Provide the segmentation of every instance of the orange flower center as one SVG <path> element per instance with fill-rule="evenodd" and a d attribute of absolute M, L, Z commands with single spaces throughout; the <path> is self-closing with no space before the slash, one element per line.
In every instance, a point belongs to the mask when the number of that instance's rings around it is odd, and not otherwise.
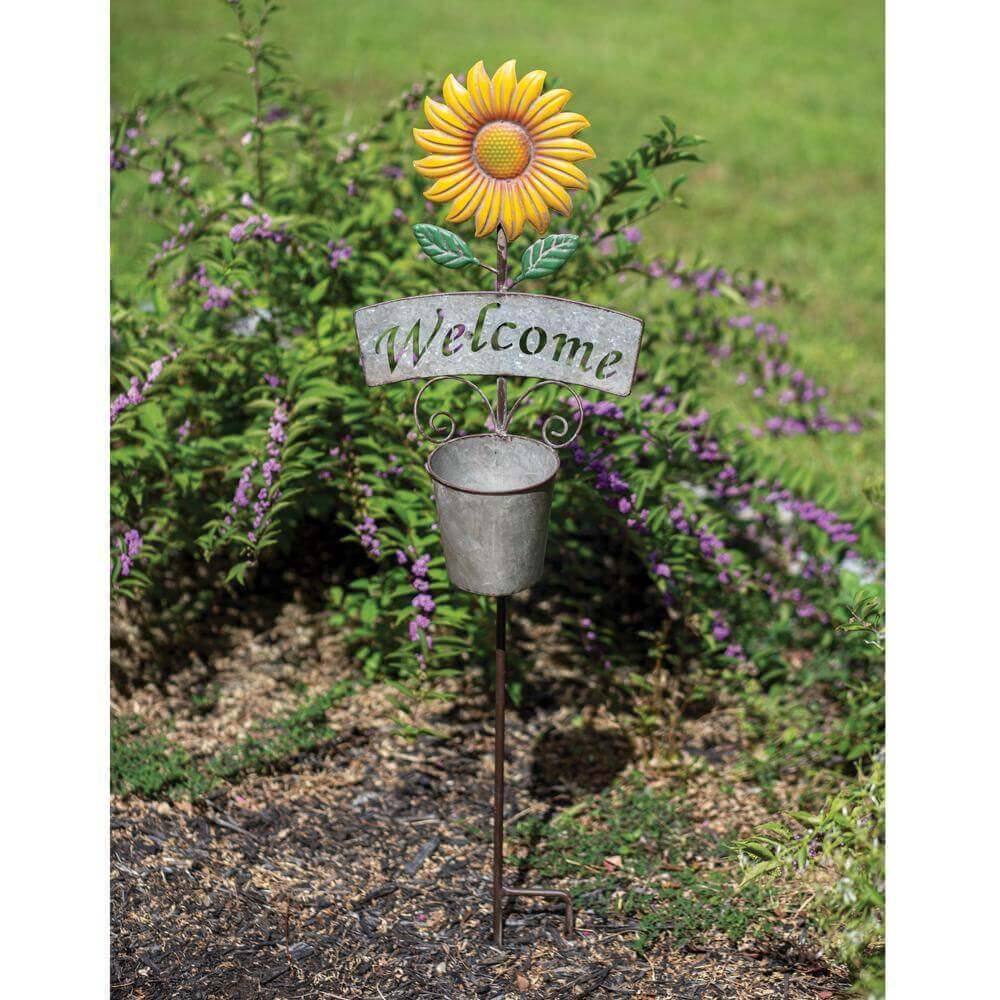
<path fill-rule="evenodd" d="M 521 126 L 509 121 L 496 121 L 487 124 L 477 133 L 474 140 L 473 149 L 476 161 L 484 172 L 497 179 L 508 179 L 521 175 L 531 159 L 532 147 L 528 134 Z"/>

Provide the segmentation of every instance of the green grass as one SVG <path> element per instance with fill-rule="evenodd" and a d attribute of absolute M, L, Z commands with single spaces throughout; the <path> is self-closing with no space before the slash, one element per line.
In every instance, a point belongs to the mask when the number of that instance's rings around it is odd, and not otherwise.
<path fill-rule="evenodd" d="M 138 720 L 121 716 L 111 719 L 111 786 L 114 793 L 124 795 L 137 794 L 147 798 L 200 798 L 220 784 L 250 773 L 264 773 L 284 768 L 300 754 L 318 748 L 336 735 L 325 724 L 325 712 L 353 691 L 354 684 L 343 680 L 326 692 L 309 699 L 296 709 L 262 722 L 253 734 L 214 755 L 198 760 L 172 743 L 167 732 L 151 732 Z M 192 698 L 192 709 L 201 712 L 207 710 L 197 698 Z"/>
<path fill-rule="evenodd" d="M 731 859 L 728 845 L 717 841 L 693 823 L 684 809 L 684 785 L 654 790 L 645 787 L 645 777 L 633 771 L 600 795 L 589 796 L 546 822 L 533 818 L 517 824 L 515 841 L 528 864 L 545 878 L 573 879 L 572 895 L 609 923 L 637 923 L 634 945 L 640 951 L 666 932 L 674 948 L 691 941 L 714 927 L 736 943 L 748 933 L 766 933 L 770 925 L 770 912 L 764 902 L 764 893 L 755 885 L 737 896 L 733 871 L 708 867 L 709 859 Z"/>
<path fill-rule="evenodd" d="M 837 391 L 845 408 L 881 411 L 883 396 L 883 17 L 881 5 L 862 0 L 833 4 L 825 0 L 675 0 L 658 3 L 520 3 L 516 7 L 440 0 L 435 3 L 387 3 L 376 0 L 296 0 L 273 22 L 273 36 L 293 54 L 292 71 L 307 84 L 326 91 L 343 112 L 344 127 L 363 122 L 387 99 L 427 73 L 461 72 L 482 56 L 491 70 L 503 59 L 516 56 L 520 70 L 544 67 L 575 91 L 572 107 L 587 114 L 594 126 L 584 135 L 602 157 L 622 155 L 666 111 L 683 127 L 708 137 L 707 166 L 692 170 L 687 192 L 692 212 L 666 211 L 648 226 L 648 239 L 666 250 L 677 246 L 689 257 L 699 250 L 728 265 L 751 265 L 797 288 L 805 298 L 781 313 L 810 369 Z M 217 40 L 232 24 L 224 3 L 205 0 L 116 0 L 112 12 L 112 95 L 116 103 L 189 77 L 208 78 L 233 95 L 245 91 L 246 78 L 222 71 L 234 51 Z M 811 468 L 850 504 L 882 466 L 882 435 L 878 430 L 856 439 L 829 437 L 764 446 Z"/>

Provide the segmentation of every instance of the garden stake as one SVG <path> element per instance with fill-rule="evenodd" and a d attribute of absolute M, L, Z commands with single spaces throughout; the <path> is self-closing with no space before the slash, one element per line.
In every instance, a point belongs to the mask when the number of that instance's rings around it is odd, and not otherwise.
<path fill-rule="evenodd" d="M 503 908 L 506 897 L 538 897 L 564 903 L 566 937 L 575 933 L 575 912 L 566 890 L 505 886 L 503 877 L 508 597 L 534 585 L 542 575 L 553 487 L 560 465 L 557 451 L 574 443 L 582 427 L 586 408 L 573 384 L 625 396 L 632 391 L 642 333 L 642 321 L 621 312 L 563 299 L 510 291 L 521 281 L 546 277 L 560 268 L 576 250 L 580 236 L 566 233 L 546 236 L 525 249 L 517 277 L 509 278 L 508 247 L 530 221 L 541 234 L 547 229 L 550 209 L 569 215 L 570 199 L 563 187 L 586 187 L 586 178 L 572 162 L 595 155 L 587 144 L 569 137 L 588 123 L 581 115 L 558 113 L 570 95 L 565 91 L 541 93 L 544 74 L 528 74 L 518 83 L 511 60 L 490 80 L 480 62 L 468 72 L 474 100 L 452 75 L 445 83 L 446 106 L 431 101 L 425 106 L 432 124 L 446 129 L 415 130 L 416 141 L 433 154 L 415 164 L 419 172 L 438 179 L 425 194 L 430 201 L 456 201 L 450 218 L 460 221 L 476 215 L 476 236 L 496 235 L 496 268 L 481 262 L 458 234 L 425 223 L 413 227 L 422 252 L 435 263 L 454 269 L 477 265 L 495 274 L 493 292 L 438 293 L 378 303 L 356 310 L 355 323 L 366 382 L 370 386 L 426 378 L 412 403 L 416 432 L 436 446 L 427 461 L 448 577 L 458 589 L 495 598 L 495 703 L 492 885 L 492 934 L 495 945 L 503 945 Z M 488 409 L 488 434 L 456 435 L 457 421 L 447 409 L 434 412 L 425 426 L 419 414 L 424 391 L 445 379 L 470 387 Z M 533 393 L 546 385 L 567 391 L 576 411 L 574 423 L 552 413 L 541 422 L 541 441 L 508 433 L 511 421 Z M 508 377 L 527 377 L 537 381 L 508 404 Z M 495 404 L 467 375 L 496 376 Z"/>

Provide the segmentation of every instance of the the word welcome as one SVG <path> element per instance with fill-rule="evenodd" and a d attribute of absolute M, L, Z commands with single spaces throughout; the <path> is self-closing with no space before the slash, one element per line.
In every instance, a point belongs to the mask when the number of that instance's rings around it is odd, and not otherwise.
<path fill-rule="evenodd" d="M 372 385 L 445 374 L 492 374 L 551 378 L 626 396 L 630 390 L 641 337 L 642 321 L 625 314 L 569 300 L 515 293 L 472 293 L 421 296 L 377 304 L 357 310 L 355 319 L 367 384 Z"/>

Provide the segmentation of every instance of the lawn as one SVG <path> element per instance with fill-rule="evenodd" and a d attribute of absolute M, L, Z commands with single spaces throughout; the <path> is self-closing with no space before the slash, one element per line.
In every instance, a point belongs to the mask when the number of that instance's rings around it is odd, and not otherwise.
<path fill-rule="evenodd" d="M 273 36 L 293 54 L 293 70 L 305 83 L 327 92 L 343 110 L 345 129 L 367 117 L 416 78 L 464 70 L 482 56 L 490 69 L 513 54 L 522 70 L 543 66 L 575 91 L 573 107 L 586 113 L 594 126 L 585 135 L 601 156 L 595 168 L 627 150 L 664 112 L 710 140 L 703 167 L 692 172 L 687 191 L 692 211 L 661 213 L 649 227 L 647 240 L 690 256 L 699 250 L 725 265 L 749 265 L 792 285 L 804 298 L 781 314 L 810 368 L 854 408 L 881 414 L 883 392 L 883 18 L 880 4 L 857 0 L 836 4 L 814 0 L 672 0 L 662 3 L 523 3 L 507 9 L 442 0 L 433 5 L 329 0 L 296 0 L 273 21 Z M 210 79 L 229 92 L 241 93 L 246 81 L 224 70 L 232 51 L 219 40 L 232 24 L 224 3 L 179 0 L 167 5 L 145 0 L 115 0 L 112 11 L 112 98 L 116 104 L 189 77 Z M 877 429 L 858 438 L 836 437 L 763 446 L 813 466 L 848 508 L 882 467 L 882 433 Z M 132 273 L 148 234 L 115 227 L 115 273 Z"/>

